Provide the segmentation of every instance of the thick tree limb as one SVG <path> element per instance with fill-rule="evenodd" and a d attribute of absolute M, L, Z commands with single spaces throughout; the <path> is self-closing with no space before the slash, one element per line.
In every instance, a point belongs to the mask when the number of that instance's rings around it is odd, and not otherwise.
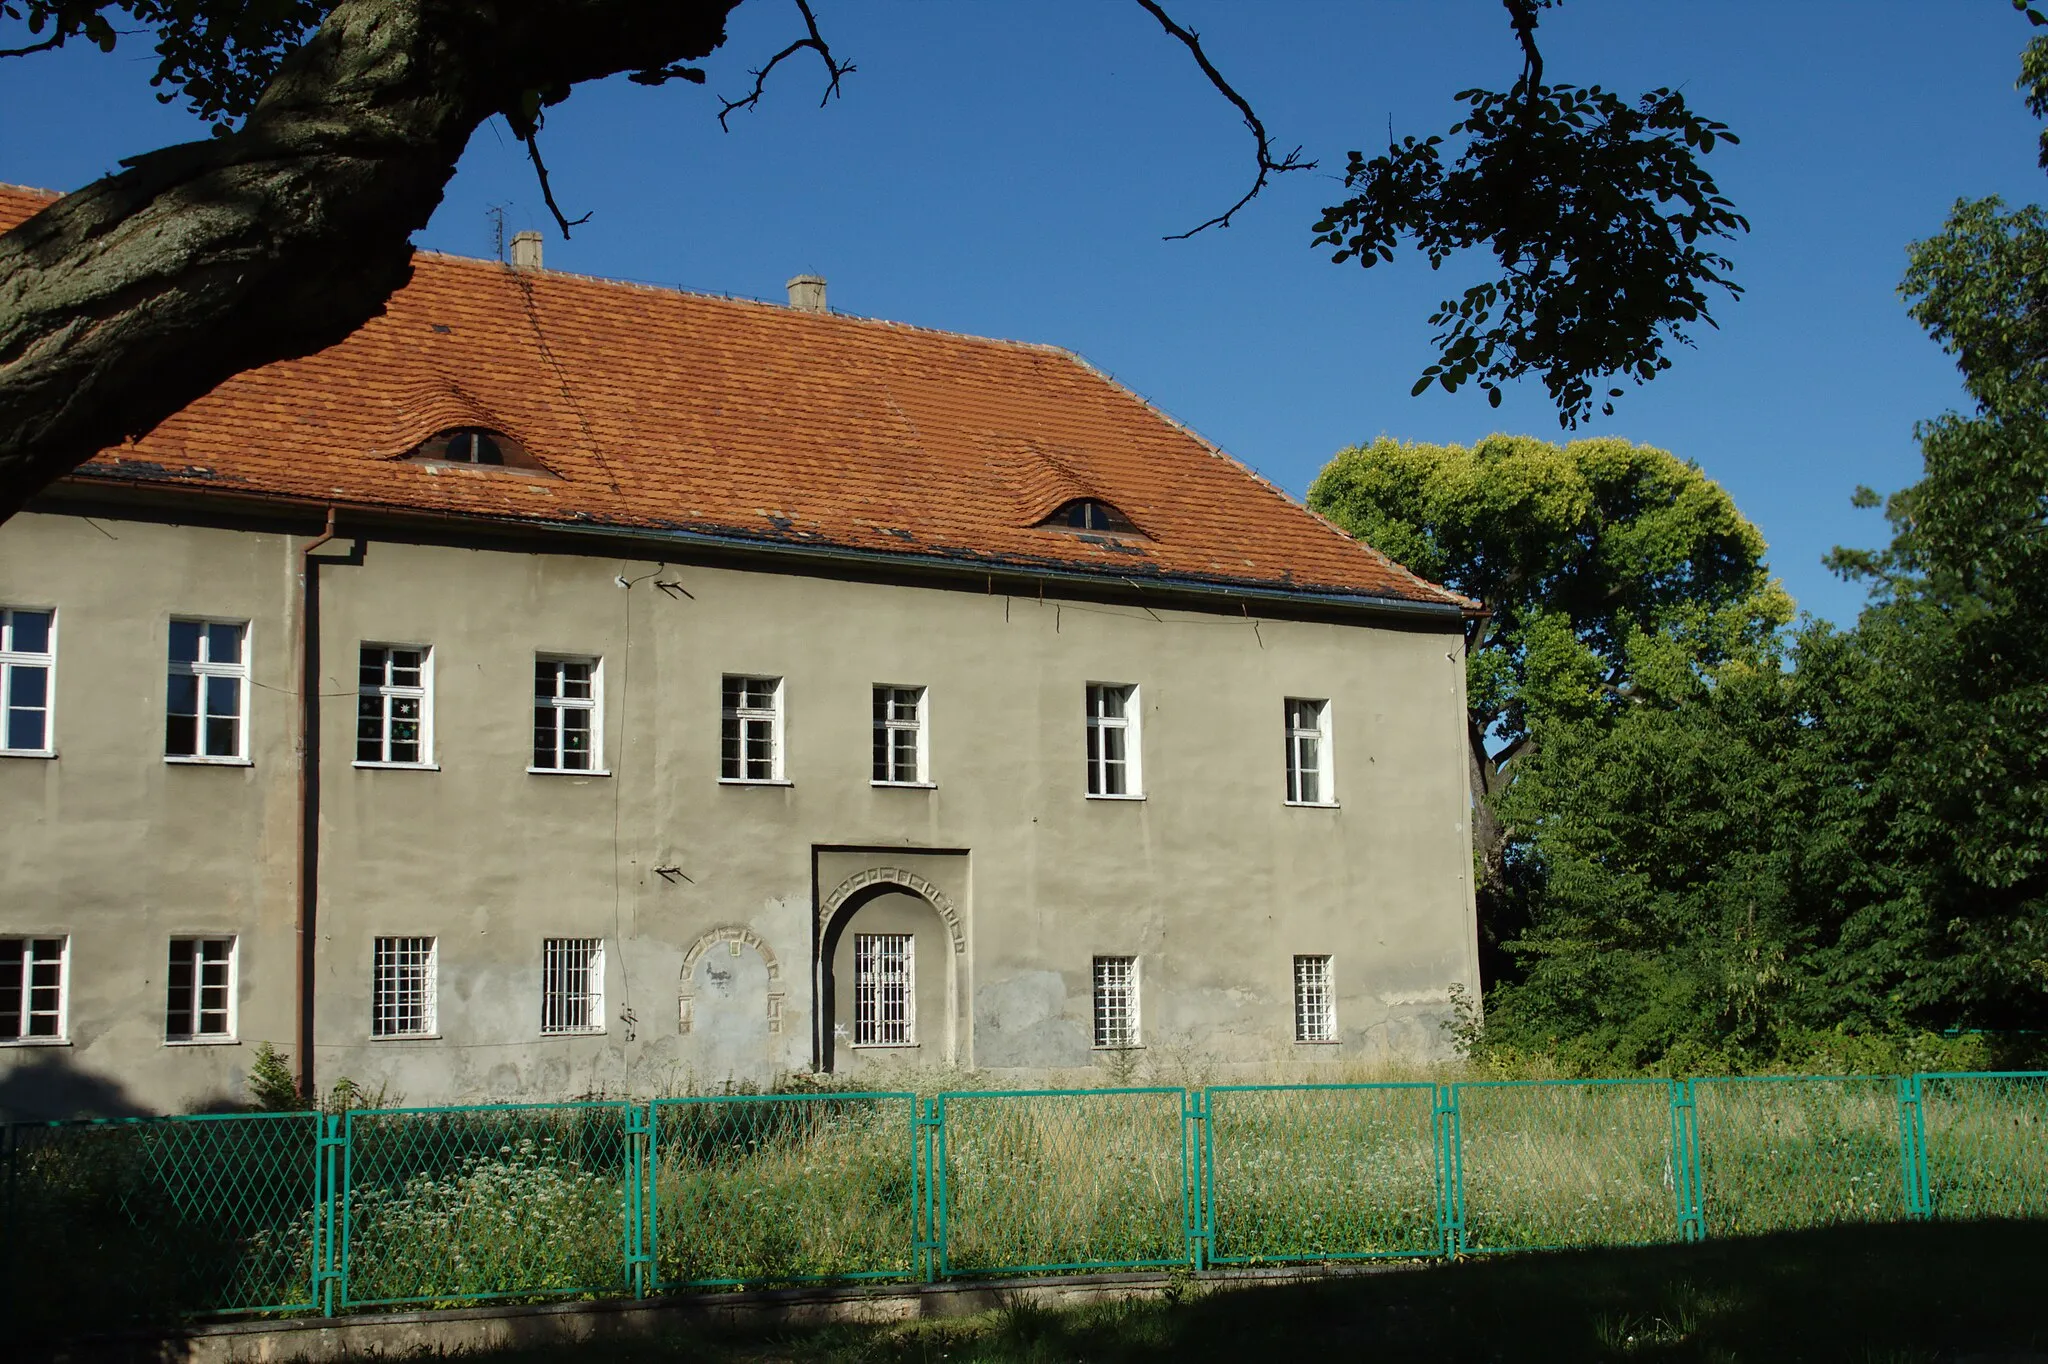
<path fill-rule="evenodd" d="M 1155 18 L 1166 32 L 1186 46 L 1209 81 L 1239 112 L 1255 139 L 1257 164 L 1255 179 L 1250 189 L 1227 210 L 1187 231 L 1166 236 L 1164 240 L 1185 240 L 1211 227 L 1228 228 L 1233 217 L 1265 188 L 1271 175 L 1316 168 L 1317 162 L 1300 160 L 1300 146 L 1276 160 L 1265 126 L 1248 101 L 1234 89 L 1211 62 L 1203 48 L 1198 34 L 1181 26 L 1169 16 L 1156 0 L 1137 0 L 1138 4 Z"/>
<path fill-rule="evenodd" d="M 751 92 L 739 100 L 722 100 L 718 118 L 722 130 L 729 131 L 728 116 L 739 109 L 756 107 L 763 94 L 767 77 L 784 60 L 807 49 L 818 53 L 826 68 L 828 79 L 820 104 L 821 108 L 840 92 L 841 78 L 857 70 L 852 64 L 838 62 L 823 36 L 807 0 L 795 0 L 807 28 L 807 36 L 797 39 L 771 57 L 762 67 L 751 72 L 755 82 Z"/>
<path fill-rule="evenodd" d="M 335 344 L 372 317 L 410 276 L 411 236 L 431 215 L 473 130 L 490 115 L 517 111 L 524 93 L 703 57 L 721 45 L 732 0 L 344 0 L 276 76 L 241 129 L 228 136 L 163 149 L 123 163 L 129 168 L 68 196 L 0 239 L 0 520 L 35 492 L 105 448 L 142 434 L 237 372 Z"/>

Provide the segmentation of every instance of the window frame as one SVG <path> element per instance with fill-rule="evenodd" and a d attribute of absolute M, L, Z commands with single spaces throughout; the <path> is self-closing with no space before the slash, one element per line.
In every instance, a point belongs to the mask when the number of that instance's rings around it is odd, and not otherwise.
<path fill-rule="evenodd" d="M 395 1041 L 439 1038 L 438 995 L 438 936 L 429 934 L 379 935 L 372 937 L 371 1040 L 376 1041 Z M 385 944 L 392 944 L 392 954 L 418 950 L 401 945 L 426 943 L 421 990 L 423 1025 L 419 1030 L 384 1029 L 382 1025 L 387 1011 L 382 1007 L 385 999 Z M 405 961 L 395 959 L 389 963 L 394 975 L 408 965 Z"/>
<path fill-rule="evenodd" d="M 1336 997 L 1334 985 L 1334 962 L 1331 954 L 1295 954 L 1292 959 L 1293 987 L 1294 1042 L 1298 1045 L 1331 1045 L 1340 1041 L 1336 1015 Z M 1319 1008 L 1319 1015 L 1312 1021 L 1310 1008 Z M 1319 1002 L 1312 1001 L 1312 993 L 1320 996 Z"/>
<path fill-rule="evenodd" d="M 353 767 L 373 769 L 440 770 L 434 755 L 434 649 L 432 645 L 360 641 L 358 649 L 357 757 L 352 762 Z M 380 698 L 380 752 L 389 753 L 391 749 L 391 702 L 396 699 L 416 699 L 420 700 L 419 731 L 420 758 L 416 761 L 400 761 L 387 758 L 372 760 L 360 757 L 361 731 L 361 701 L 366 695 Z M 391 652 L 400 650 L 415 651 L 420 655 L 420 684 L 416 687 L 402 686 L 385 681 L 372 688 L 361 681 L 362 654 L 371 649 L 384 653 L 383 677 L 391 677 Z"/>
<path fill-rule="evenodd" d="M 195 715 L 195 746 L 204 747 L 208 679 L 224 678 L 238 682 L 237 749 L 233 755 L 198 753 L 177 755 L 168 751 L 170 737 L 166 732 L 164 761 L 169 764 L 194 765 L 251 766 L 250 745 L 253 693 L 253 622 L 247 619 L 179 614 L 167 619 L 165 666 L 166 687 L 163 710 L 166 726 L 171 717 L 169 679 L 172 675 L 191 676 L 199 680 Z M 241 631 L 240 663 L 223 665 L 204 658 L 189 662 L 169 659 L 169 627 L 181 624 L 200 625 L 201 655 L 210 651 L 211 626 L 234 626 Z"/>
<path fill-rule="evenodd" d="M 1303 808 L 1333 808 L 1339 805 L 1335 789 L 1334 748 L 1332 733 L 1332 703 L 1329 699 L 1290 696 L 1283 699 L 1284 767 L 1284 805 Z M 1304 736 L 1315 739 L 1318 760 L 1313 769 L 1302 766 L 1299 742 Z M 1312 729 L 1296 725 L 1296 707 L 1315 706 L 1316 724 Z M 1319 787 L 1316 799 L 1300 798 L 1303 774 L 1313 774 Z"/>
<path fill-rule="evenodd" d="M 174 957 L 179 944 L 186 944 L 196 949 L 191 964 L 195 975 L 188 988 L 192 996 L 186 1010 L 187 1022 L 202 1022 L 206 1011 L 199 993 L 204 987 L 198 971 L 204 963 L 198 958 L 196 950 L 205 944 L 225 942 L 227 946 L 224 1014 L 226 1027 L 221 1032 L 173 1031 L 169 993 L 173 985 L 167 971 L 178 964 L 170 959 L 167 969 L 163 1043 L 168 1046 L 228 1045 L 238 1043 L 239 935 L 211 933 L 174 934 L 168 941 L 168 955 Z"/>
<path fill-rule="evenodd" d="M 59 612 L 55 606 L 0 605 L 0 757 L 37 758 L 42 759 L 55 758 L 56 680 L 58 646 Z M 11 747 L 8 743 L 14 675 L 17 668 L 42 668 L 45 674 L 45 690 L 43 712 L 43 746 L 33 749 Z M 14 648 L 14 616 L 19 613 L 49 616 L 47 647 L 46 651 L 25 651 Z"/>
<path fill-rule="evenodd" d="M 1134 955 L 1095 955 L 1091 960 L 1091 1049 L 1097 1051 L 1124 1051 L 1141 1049 L 1143 1045 L 1142 1016 L 1141 957 Z M 1107 991 L 1123 990 L 1125 1032 L 1121 1041 L 1117 1040 L 1106 1005 L 1110 997 Z M 1120 967 L 1125 977 L 1120 981 L 1105 979 L 1105 968 L 1113 971 Z"/>
<path fill-rule="evenodd" d="M 930 757 L 929 686 L 918 684 L 874 683 L 871 695 L 878 699 L 885 693 L 892 694 L 888 705 L 894 707 L 893 693 L 907 691 L 916 692 L 915 718 L 907 722 L 890 718 L 872 718 L 873 734 L 882 736 L 882 751 L 889 756 L 885 768 L 893 771 L 895 748 L 890 736 L 905 729 L 914 729 L 916 736 L 916 778 L 908 780 L 874 775 L 874 765 L 871 760 L 871 786 L 880 787 L 929 789 L 937 786 L 930 774 Z"/>
<path fill-rule="evenodd" d="M 559 766 L 543 766 L 530 762 L 526 769 L 529 774 L 579 777 L 611 775 L 605 761 L 604 734 L 604 660 L 602 655 L 570 652 L 536 651 L 533 656 L 534 664 L 586 664 L 590 666 L 590 698 L 539 695 L 535 684 L 532 706 L 536 710 L 546 703 L 555 711 L 555 752 L 558 758 L 562 756 L 560 712 L 567 710 L 587 710 L 590 716 L 590 767 L 582 768 Z M 528 743 L 529 758 L 534 755 L 533 744 Z M 556 684 L 560 686 L 559 671 Z"/>
<path fill-rule="evenodd" d="M 720 681 L 720 784 L 739 786 L 792 786 L 786 774 L 787 676 L 752 673 L 722 673 Z M 745 753 L 746 724 L 763 719 L 770 723 L 770 777 L 753 777 L 744 775 L 748 760 Z M 729 684 L 741 682 L 743 694 L 751 694 L 753 683 L 771 683 L 772 704 L 768 707 L 727 705 L 726 696 Z M 739 744 L 736 760 L 742 775 L 728 775 L 726 748 L 727 743 Z"/>
<path fill-rule="evenodd" d="M 860 1050 L 917 1048 L 915 933 L 896 933 L 855 933 L 854 938 L 854 1024 L 852 1046 Z M 867 991 L 871 975 L 882 963 L 880 958 L 867 956 L 863 950 L 869 943 L 900 945 L 900 976 L 902 1017 L 893 1021 L 884 1016 L 882 989 L 892 982 L 878 973 L 872 975 L 873 995 Z M 871 1035 L 863 1041 L 863 1028 L 878 1032 L 891 1023 L 900 1023 L 901 1038 L 892 1039 Z"/>
<path fill-rule="evenodd" d="M 16 1036 L 0 1038 L 0 1047 L 69 1046 L 70 969 L 72 964 L 71 935 L 65 932 L 39 933 L 25 932 L 0 935 L 0 942 L 13 942 L 22 944 L 20 997 L 14 1025 L 19 1030 L 34 1017 L 32 972 L 35 965 L 34 944 L 52 941 L 58 942 L 57 964 L 58 970 L 55 1034 L 35 1035 L 20 1030 Z"/>
<path fill-rule="evenodd" d="M 1143 692 L 1140 684 L 1091 681 L 1085 684 L 1084 700 L 1086 732 L 1084 759 L 1086 770 L 1085 795 L 1092 800 L 1144 801 L 1141 704 Z M 1111 760 L 1106 757 L 1101 737 L 1106 729 L 1124 733 L 1124 791 L 1116 792 L 1105 790 Z M 1122 696 L 1123 712 L 1120 716 L 1105 716 L 1098 702 L 1113 692 Z"/>
<path fill-rule="evenodd" d="M 606 940 L 600 936 L 576 938 L 543 938 L 540 1034 L 543 1038 L 604 1035 L 607 1031 L 605 992 Z M 557 997 L 561 1000 L 561 1014 L 569 1014 L 571 1004 L 580 1004 L 585 1020 L 581 1025 L 549 1022 Z M 565 982 L 577 967 L 569 955 L 580 948 L 582 955 L 583 988 L 580 994 L 568 989 Z"/>

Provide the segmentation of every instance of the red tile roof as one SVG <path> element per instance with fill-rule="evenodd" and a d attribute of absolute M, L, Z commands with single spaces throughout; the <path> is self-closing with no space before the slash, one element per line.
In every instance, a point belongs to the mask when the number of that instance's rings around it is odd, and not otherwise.
<path fill-rule="evenodd" d="M 525 524 L 563 523 L 671 531 L 972 563 L 1466 605 L 1350 538 L 1078 358 L 1052 346 L 989 340 L 842 315 L 824 314 L 420 252 L 412 279 L 380 316 L 328 351 L 237 375 L 135 443 L 103 453 L 72 477 L 73 484 L 119 481 Z M 473 424 L 511 434 L 556 477 L 406 462 L 404 455 L 438 430 Z M 1084 537 L 1035 525 L 1063 503 L 1085 497 L 1109 502 L 1143 533 Z M 14 226 L 54 196 L 0 185 L 0 232 Z"/>

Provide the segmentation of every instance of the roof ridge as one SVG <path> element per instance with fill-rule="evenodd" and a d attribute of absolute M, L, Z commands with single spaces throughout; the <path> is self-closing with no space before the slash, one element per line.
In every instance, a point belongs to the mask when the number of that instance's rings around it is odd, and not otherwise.
<path fill-rule="evenodd" d="M 37 196 L 45 196 L 54 199 L 65 197 L 69 192 L 10 182 L 0 181 L 0 190 L 10 190 Z"/>

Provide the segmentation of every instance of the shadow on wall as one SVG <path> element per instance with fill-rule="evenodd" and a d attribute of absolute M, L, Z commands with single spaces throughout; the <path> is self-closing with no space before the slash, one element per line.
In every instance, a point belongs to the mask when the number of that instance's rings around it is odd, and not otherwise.
<path fill-rule="evenodd" d="M 73 1063 L 66 1048 L 25 1048 L 15 1052 L 10 1065 L 0 1076 L 0 1121 L 44 1121 L 86 1117 L 149 1117 L 152 1111 L 132 1100 L 118 1081 L 81 1069 Z"/>

